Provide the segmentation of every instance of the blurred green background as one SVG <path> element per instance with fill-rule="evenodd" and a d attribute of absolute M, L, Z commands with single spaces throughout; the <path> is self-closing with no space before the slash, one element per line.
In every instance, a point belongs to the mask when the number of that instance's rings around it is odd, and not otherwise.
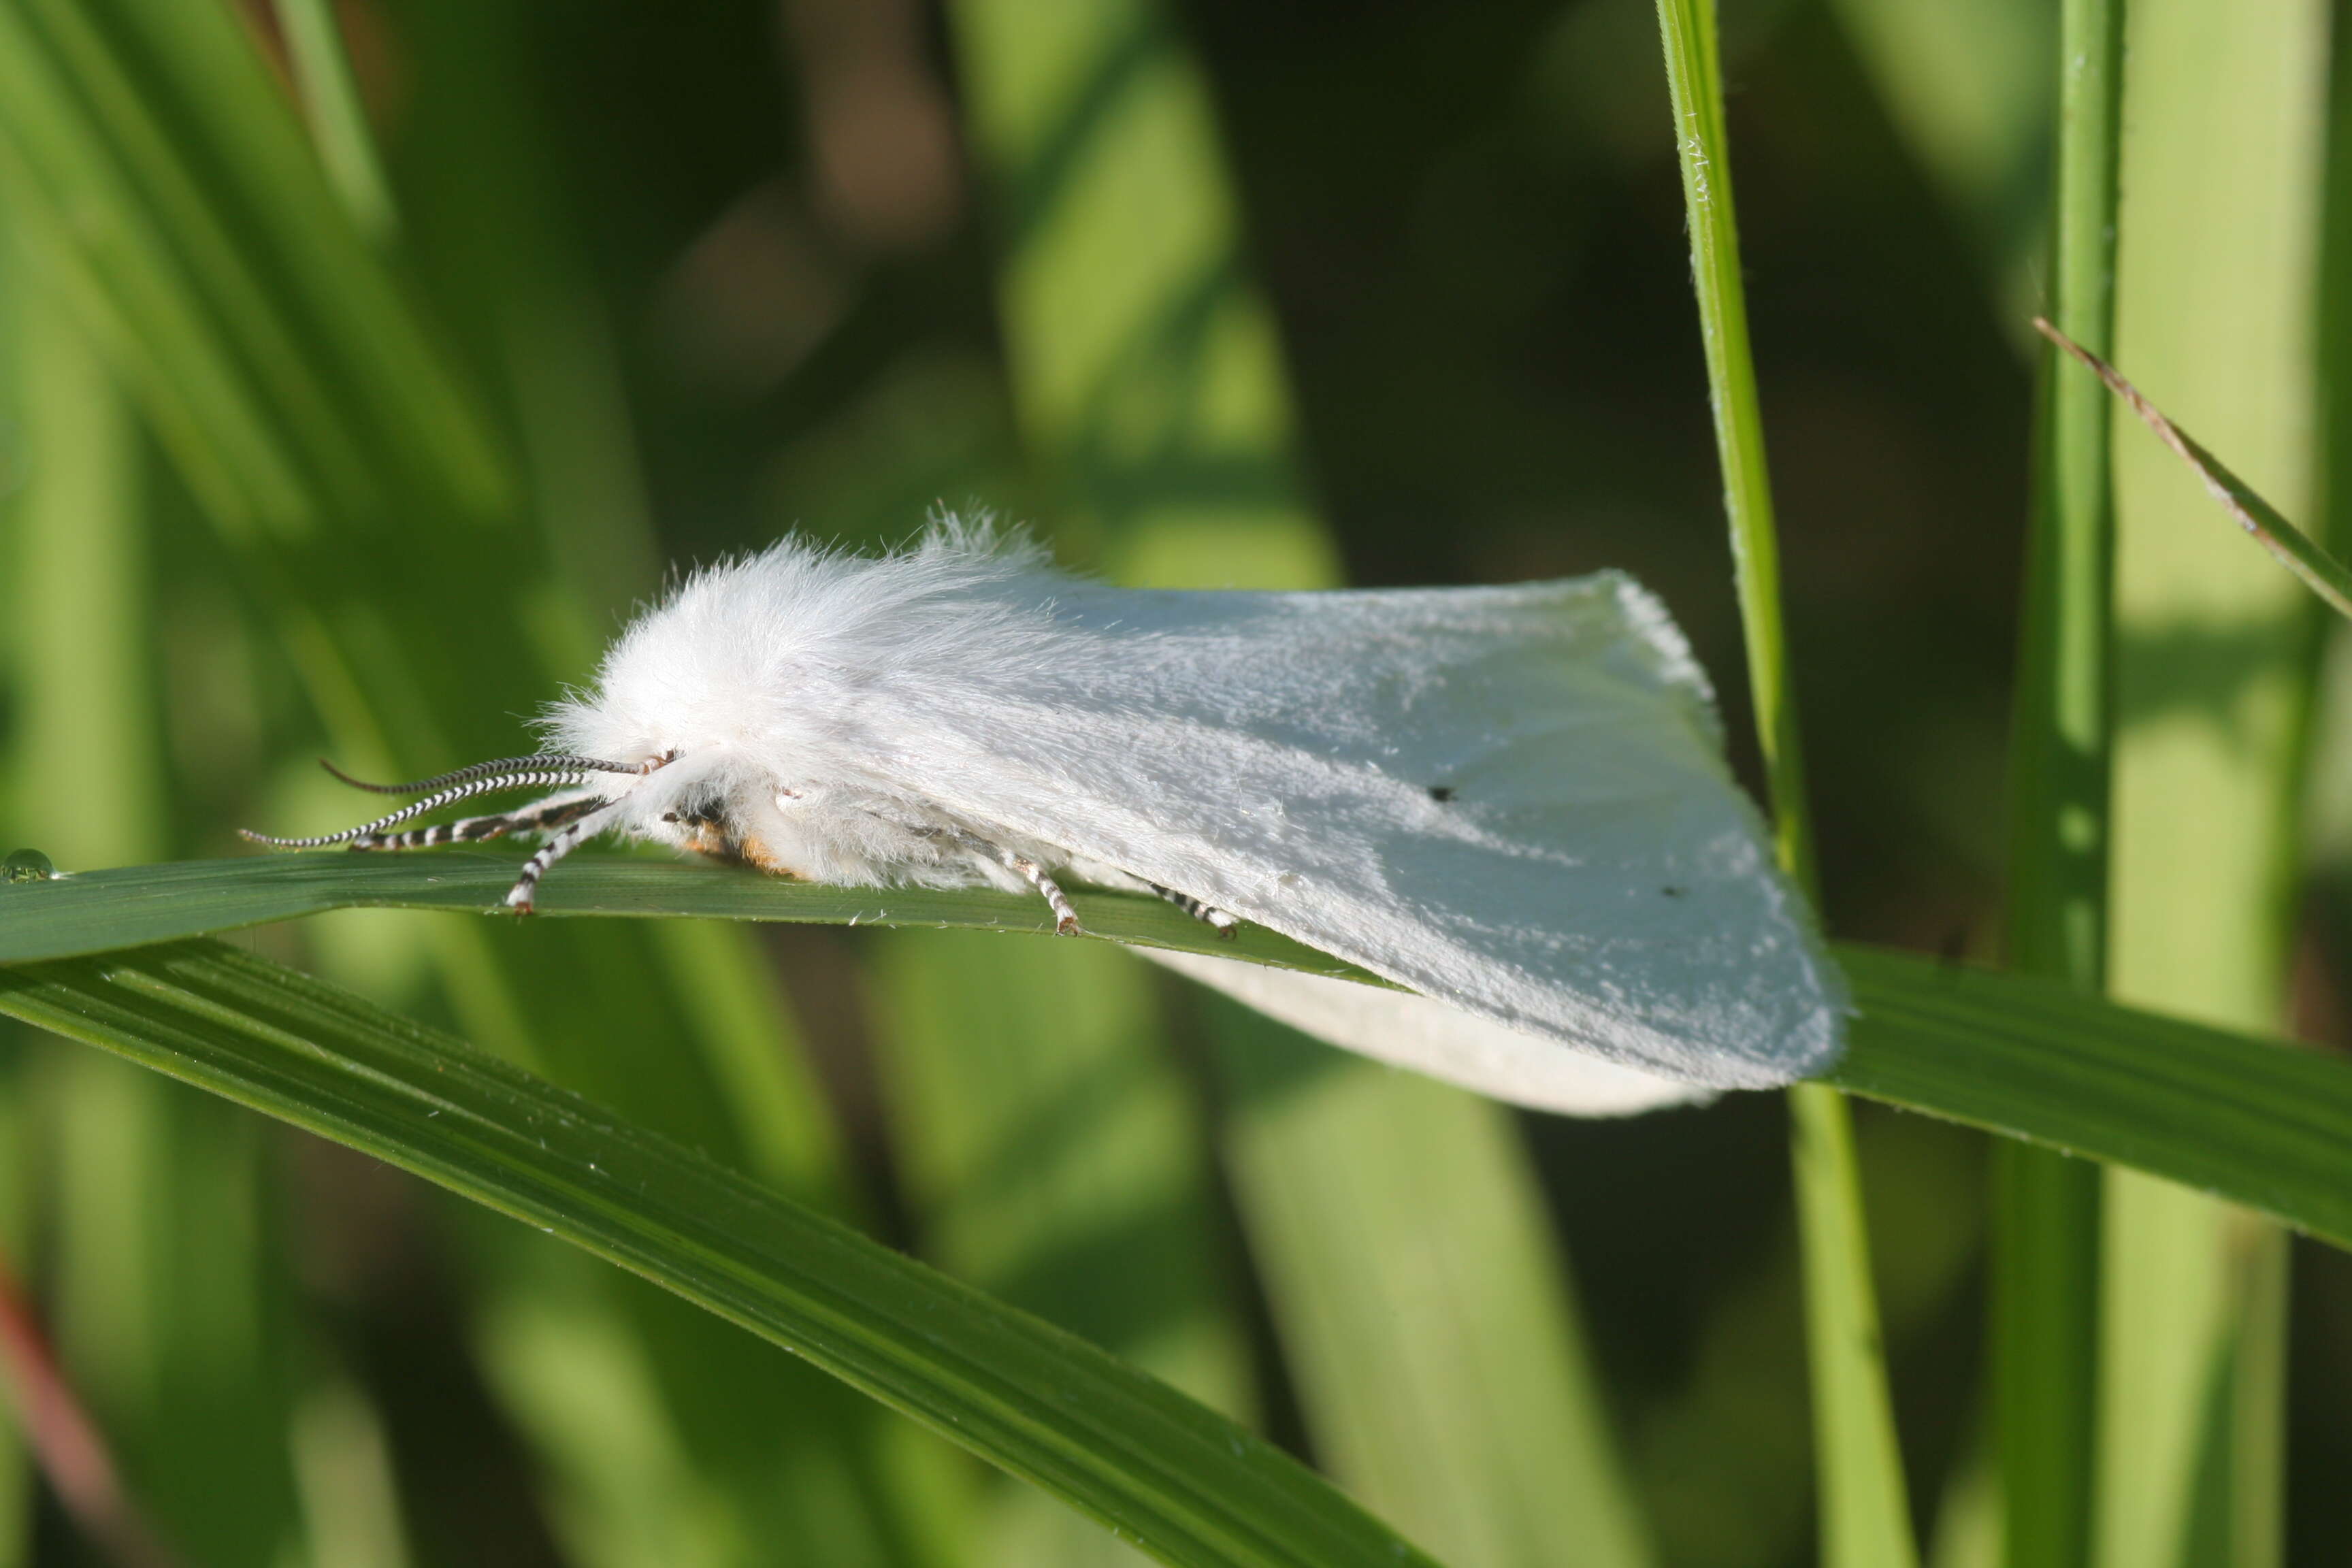
<path fill-rule="evenodd" d="M 1 837 L 77 868 L 234 853 L 236 825 L 313 832 L 365 814 L 309 761 L 405 773 L 529 749 L 522 722 L 677 565 L 803 531 L 867 547 L 903 540 L 941 504 L 1034 521 L 1070 563 L 1138 582 L 1483 584 L 1625 566 L 1664 595 L 1717 678 L 1743 778 L 1755 767 L 1655 17 L 1643 0 L 1139 5 L 891 0 L 365 0 L 246 5 L 216 28 L 137 0 L 4 0 L 0 94 L 65 80 L 153 213 L 217 212 L 170 243 L 257 414 L 247 447 L 189 348 L 90 300 L 146 298 L 107 269 L 113 195 L 57 177 L 22 95 L 0 184 Z M 1801 1314 L 1781 1105 L 1765 1095 L 1617 1124 L 1508 1116 L 1329 1054 L 1183 991 L 1111 950 L 912 931 L 512 930 L 377 911 L 248 939 L 509 1054 L 1110 1346 L 1308 1455 L 1448 1563 L 1800 1563 L 1814 1550 Z M 0 1063 L 0 1243 L 118 1452 L 131 1492 L 186 1561 L 212 1564 L 1108 1563 L 1124 1549 L 721 1323 L 363 1161 L 10 1025 Z M 2055 8 L 2041 0 L 1738 0 L 1724 16 L 1747 259 L 1832 931 L 1988 961 L 1998 955 L 2004 754 L 2025 501 Z M 1865 1107 L 1860 1128 L 1887 1347 L 1920 1529 L 1939 1564 L 1985 1563 L 1981 1138 Z M 2307 1246 L 2294 1259 L 2286 1552 L 2296 1563 L 2352 1554 L 2352 1267 Z M 2322 821 L 2294 971 L 2293 1016 L 2307 1038 L 2346 1036 L 2344 833 Z M 0 1463 L 0 1563 L 95 1560 L 19 1451 Z M 2325 137 L 2326 16 L 2309 6 L 2303 49 L 2313 147 Z M 2231 670 L 2221 643 L 2176 652 L 2187 700 Z M 299 105 L 326 161 L 287 172 Z M 334 105 L 354 90 L 381 164 Z M 2302 242 L 2326 226 L 2315 173 Z"/>

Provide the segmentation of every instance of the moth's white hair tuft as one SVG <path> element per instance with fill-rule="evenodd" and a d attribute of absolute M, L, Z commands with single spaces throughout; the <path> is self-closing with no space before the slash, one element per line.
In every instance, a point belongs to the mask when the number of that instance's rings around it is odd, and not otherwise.
<path fill-rule="evenodd" d="M 709 815 L 762 827 L 760 863 L 817 879 L 852 884 L 908 880 L 940 886 L 996 879 L 966 851 L 941 855 L 941 837 L 958 827 L 909 795 L 878 817 L 871 808 L 894 795 L 860 710 L 916 681 L 935 698 L 951 693 L 969 673 L 985 672 L 969 700 L 995 702 L 1005 685 L 1055 658 L 1054 595 L 1076 581 L 1056 571 L 1046 551 L 1024 531 L 943 511 L 908 546 L 873 556 L 788 536 L 761 552 L 713 563 L 688 576 L 625 631 L 604 658 L 592 689 L 553 703 L 540 723 L 551 749 L 599 756 L 677 758 L 633 786 L 617 824 L 623 831 L 686 843 L 668 818 L 708 802 Z M 798 803 L 789 817 L 777 816 L 778 795 Z M 825 798 L 849 795 L 858 804 L 829 810 Z"/>

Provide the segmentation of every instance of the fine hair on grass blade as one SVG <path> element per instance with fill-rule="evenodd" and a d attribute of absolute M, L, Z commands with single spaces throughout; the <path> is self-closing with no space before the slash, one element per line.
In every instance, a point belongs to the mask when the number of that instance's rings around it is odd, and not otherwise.
<path fill-rule="evenodd" d="M 2044 318 L 2034 318 L 2034 328 L 2089 369 L 2196 472 L 2210 494 L 2260 545 L 2338 614 L 2352 618 L 2352 572 L 2305 533 L 2168 416 L 2114 366 L 2074 342 Z"/>

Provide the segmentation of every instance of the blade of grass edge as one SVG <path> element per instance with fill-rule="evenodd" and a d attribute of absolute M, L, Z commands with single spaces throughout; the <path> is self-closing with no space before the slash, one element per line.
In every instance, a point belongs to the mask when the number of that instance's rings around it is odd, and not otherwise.
<path fill-rule="evenodd" d="M 2113 505 L 2108 400 L 2045 352 L 2041 363 L 2032 501 L 2009 795 L 2008 963 L 2097 994 L 2105 986 L 2112 690 Z M 2101 1171 L 2095 1163 L 2007 1138 L 1993 1148 L 1992 1371 L 2004 1555 L 2010 1568 L 2084 1568 L 2090 1555 L 2096 1423 Z M 2051 310 L 2077 336 L 2104 349 L 2113 341 L 2123 0 L 2064 0 L 2058 24 L 2058 118 L 2052 222 Z"/>
<path fill-rule="evenodd" d="M 2043 977 L 1952 966 L 1919 955 L 1842 944 L 1837 948 L 1861 1008 L 1845 1057 L 1828 1079 L 1843 1089 L 2140 1172 L 2262 1211 L 2340 1247 L 2352 1242 L 2352 1066 L 2326 1055 L 2214 1026 L 2131 1008 Z"/>
<path fill-rule="evenodd" d="M 120 868 L 0 885 L 0 965 L 89 955 L 349 908 L 405 908 L 486 914 L 506 923 L 518 919 L 502 902 L 522 858 L 472 852 L 382 857 L 329 851 Z M 864 889 L 795 882 L 744 869 L 582 853 L 566 861 L 561 877 L 549 878 L 530 917 L 687 917 L 848 924 L 981 926 L 1008 931 L 1049 931 L 1053 922 L 1031 900 L 984 889 Z M 1088 936 L 1237 958 L 1359 979 L 1371 978 L 1352 965 L 1251 923 L 1224 937 L 1166 902 L 1143 895 L 1077 889 L 1070 893 Z"/>
<path fill-rule="evenodd" d="M 0 1012 L 92 1045 L 385 1161 L 614 1262 L 789 1350 L 988 1459 L 1045 1487 L 1167 1562 L 1189 1564 L 1391 1564 L 1431 1562 L 1286 1455 L 1091 1346 L 986 1297 L 531 1076 L 311 978 L 209 940 L 0 971 Z"/>
<path fill-rule="evenodd" d="M 1817 884 L 1801 754 L 1780 604 L 1778 555 L 1758 389 L 1748 341 L 1713 0 L 1657 0 L 1691 241 L 1693 268 L 1756 716 L 1781 866 L 1810 897 Z M 1848 1106 L 1834 1089 L 1811 1083 L 1790 1089 L 1793 1170 L 1801 1243 L 1820 1475 L 1822 1560 L 1833 1568 L 1896 1568 L 1917 1561 L 1885 1367 Z"/>
<path fill-rule="evenodd" d="M 2246 1034 L 2137 1009 L 2029 975 L 1960 968 L 1917 956 L 1841 942 L 1833 947 L 1863 1007 L 1845 1058 L 1825 1080 L 1837 1088 L 2149 1173 L 2261 1209 L 2337 1245 L 2352 1245 L 2352 1064 Z M 865 914 L 870 924 L 964 926 L 1050 935 L 1024 898 L 979 889 L 927 894 L 919 909 Z M 649 874 L 635 890 L 642 897 L 667 875 L 687 885 L 735 880 L 723 871 L 616 861 L 610 870 Z M 1245 956 L 1180 914 L 1163 944 L 1223 956 Z M 0 885 L 0 912 L 22 891 L 44 884 Z M 1097 894 L 1081 902 L 1082 912 L 1121 898 Z M 1329 961 L 1326 973 L 1369 978 Z M 1134 900 L 1139 919 L 1162 906 Z M 677 914 L 715 912 L 682 900 Z M 455 900 L 424 907 L 472 908 Z M 383 865 L 353 858 L 355 869 Z"/>
<path fill-rule="evenodd" d="M 2033 325 L 2064 352 L 2086 367 L 2198 475 L 2207 489 L 2245 532 L 2337 614 L 2352 619 L 2352 572 L 2281 513 L 2209 450 L 2173 422 L 2112 364 L 2047 320 L 2037 318 Z"/>

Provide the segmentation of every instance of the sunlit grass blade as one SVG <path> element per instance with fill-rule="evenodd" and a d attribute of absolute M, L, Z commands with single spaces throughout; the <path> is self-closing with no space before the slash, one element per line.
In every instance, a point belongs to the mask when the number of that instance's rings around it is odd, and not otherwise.
<path fill-rule="evenodd" d="M 275 0 L 273 9 L 285 42 L 289 66 L 320 158 L 343 205 L 363 235 L 380 243 L 395 237 L 397 216 L 331 0 Z"/>
<path fill-rule="evenodd" d="M 1226 1138 L 1236 1182 L 1253 1199 L 1245 1216 L 1253 1256 L 1280 1309 L 1288 1374 L 1315 1423 L 1318 1456 L 1358 1491 L 1465 1563 L 1542 1565 L 1572 1541 L 1579 1563 L 1631 1568 L 1656 1559 L 1617 1446 L 1602 1386 L 1581 1340 L 1559 1329 L 1579 1320 L 1565 1257 L 1545 1222 L 1545 1206 L 1505 1110 L 1450 1086 L 1354 1062 L 1220 997 L 1208 1003 L 1226 1077 L 1243 1101 Z"/>
<path fill-rule="evenodd" d="M 1682 177 L 1698 309 L 1755 713 L 1780 867 L 1811 896 L 1816 889 L 1813 840 L 1780 599 L 1779 555 L 1756 375 L 1748 337 L 1713 0 L 1657 0 Z M 1792 1143 L 1814 1391 L 1823 1561 L 1834 1568 L 1906 1563 L 1916 1560 L 1872 1282 L 1849 1110 L 1825 1087 L 1802 1084 L 1790 1090 Z"/>
<path fill-rule="evenodd" d="M 618 1263 L 790 1350 L 994 1462 L 1047 1488 L 1170 1563 L 1195 1564 L 1394 1565 L 1429 1561 L 1281 1452 L 1112 1358 L 545 1083 L 319 982 L 208 941 L 0 971 L 0 1011 L 96 1046 L 383 1159 Z"/>
<path fill-rule="evenodd" d="M 1955 967 L 1916 956 L 1841 943 L 1835 948 L 1863 1005 L 1847 1057 L 1825 1079 L 1839 1088 L 2149 1172 L 2252 1205 L 2338 1244 L 2352 1243 L 2352 1064 L 2238 1033 L 2120 1005 L 2044 979 Z M 549 902 L 541 920 L 572 912 L 632 913 L 741 917 L 766 887 L 786 899 L 856 890 L 801 889 L 704 868 L 642 862 L 587 862 L 565 869 L 610 875 L 610 889 L 580 889 L 578 903 Z M 956 926 L 1050 936 L 1049 926 L 1024 900 L 992 890 L 929 891 L 916 904 L 861 910 L 875 925 Z M 473 910 L 503 886 L 495 861 L 469 869 L 476 889 L 442 899 L 429 887 L 369 887 L 396 867 L 349 857 L 362 875 L 354 905 L 376 900 L 445 910 Z M 1203 925 L 1182 918 L 1152 935 L 1157 944 L 1221 956 L 1268 957 L 1220 942 Z M 1155 901 L 1099 893 L 1080 906 L 1145 922 Z M 0 933 L 12 930 L 16 895 L 96 879 L 0 886 Z M 1321 972 L 1365 978 L 1327 957 Z"/>
<path fill-rule="evenodd" d="M 2224 530 L 2176 455 L 2120 422 L 2113 445 L 2116 489 L 2116 702 L 2110 993 L 2120 1000 L 2258 1032 L 2279 1026 L 2292 944 L 2305 755 L 2321 615 L 2305 586 Z M 2309 514 L 2316 497 L 2312 354 L 2331 7 L 2316 0 L 2253 7 L 2200 0 L 2128 6 L 2115 362 L 2292 516 Z M 2106 1182 L 2096 1560 L 2106 1568 L 2204 1559 L 2251 1568 L 2276 1562 L 2282 1507 L 2279 1282 L 2286 1242 L 2273 1228 L 2192 1190 L 2118 1170 Z"/>
<path fill-rule="evenodd" d="M 1862 1006 L 1846 1058 L 1828 1077 L 1843 1089 L 2154 1174 L 2257 1208 L 2340 1246 L 2352 1245 L 2352 1065 L 2318 1053 L 2116 1004 L 2046 979 L 1952 966 L 1917 956 L 1841 943 L 1837 950 Z"/>
<path fill-rule="evenodd" d="M 105 870 L 0 886 L 0 964 L 97 952 L 347 908 L 405 908 L 470 911 L 515 920 L 503 902 L 520 860 L 472 852 L 376 857 L 326 851 Z M 648 859 L 596 858 L 573 857 L 545 885 L 533 919 L 571 915 L 667 916 L 856 924 L 980 926 L 1005 931 L 1048 931 L 1053 922 L 1042 901 L 992 891 L 847 888 L 795 882 L 753 872 Z M 1090 935 L 1272 963 L 1319 973 L 1360 975 L 1353 966 L 1258 927 L 1245 925 L 1228 939 L 1161 900 L 1139 895 L 1076 890 L 1070 894 Z"/>
<path fill-rule="evenodd" d="M 1832 1567 L 1916 1561 L 1870 1260 L 1859 1167 L 1849 1107 L 1843 1097 L 1818 1084 L 1801 1084 L 1789 1090 L 1795 1195 L 1801 1240 L 1824 1562 Z"/>
<path fill-rule="evenodd" d="M 14 196 L 37 204 L 47 230 L 88 274 L 78 302 L 97 316 L 113 353 L 142 370 L 134 381 L 182 461 L 236 479 L 211 498 L 286 529 L 300 529 L 311 506 L 337 503 L 362 525 L 389 523 L 387 474 L 473 512 L 502 508 L 511 487 L 477 406 L 425 334 L 380 260 L 369 251 L 295 132 L 291 110 L 225 7 L 136 0 L 12 0 L 0 10 L 0 69 L 10 73 L 0 104 L 0 163 Z"/>
<path fill-rule="evenodd" d="M 2042 353 L 2010 775 L 2006 957 L 2011 967 L 2098 993 L 2106 982 L 2113 690 L 2113 510 L 2109 401 Z M 2009 1568 L 2087 1568 L 2096 1447 L 2101 1171 L 2063 1153 L 2009 1139 L 1993 1149 L 1992 1393 L 2001 1523 Z M 2124 0 L 2065 0 L 2057 36 L 2057 152 L 2052 206 L 2049 309 L 2099 346 L 2113 341 Z"/>
<path fill-rule="evenodd" d="M 2336 613 L 2352 618 L 2352 571 L 2285 518 L 2201 445 L 2177 426 L 2113 366 L 2044 319 L 2036 318 L 2035 327 L 2093 373 L 2197 474 L 2210 492 L 2246 533 Z"/>

